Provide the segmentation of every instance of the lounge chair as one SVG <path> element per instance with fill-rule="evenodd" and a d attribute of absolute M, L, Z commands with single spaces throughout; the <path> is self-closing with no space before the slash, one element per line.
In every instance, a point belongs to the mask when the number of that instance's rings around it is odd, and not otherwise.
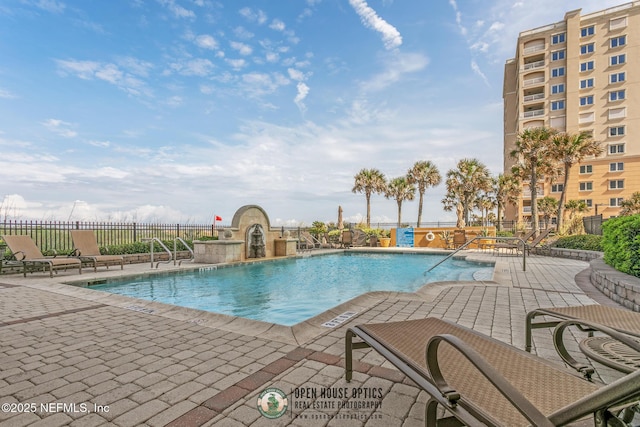
<path fill-rule="evenodd" d="M 501 249 L 513 251 L 517 252 L 522 250 L 523 246 L 523 240 L 525 245 L 529 239 L 535 234 L 535 229 L 533 229 L 519 237 L 522 241 L 514 240 L 508 242 L 502 241 L 504 242 L 497 242 L 493 248 L 498 251 Z"/>
<path fill-rule="evenodd" d="M 554 231 L 554 228 L 547 228 L 543 230 L 537 235 L 537 237 L 530 243 L 526 243 L 525 246 L 525 250 L 527 251 L 527 255 L 530 255 L 531 249 L 536 248 L 543 240 L 547 238 L 552 231 Z"/>
<path fill-rule="evenodd" d="M 453 235 L 453 245 L 454 249 L 456 249 L 464 245 L 467 241 L 466 237 L 466 233 L 464 229 L 455 229 Z"/>
<path fill-rule="evenodd" d="M 640 397 L 640 370 L 606 386 L 586 381 L 561 367 L 470 329 L 437 318 L 427 318 L 398 322 L 360 325 L 347 329 L 345 341 L 346 349 L 345 372 L 347 381 L 351 381 L 353 368 L 352 349 L 371 347 L 381 354 L 429 395 L 425 413 L 425 425 L 454 425 L 529 426 L 560 426 L 592 416 L 595 424 L 604 426 L 622 407 L 633 405 Z M 445 417 L 438 419 L 438 404 L 446 410 Z M 363 342 L 353 342 L 355 335 Z"/>
<path fill-rule="evenodd" d="M 90 230 L 72 230 L 70 231 L 74 246 L 74 250 L 73 255 L 77 256 L 82 262 L 90 262 L 93 266 L 95 273 L 98 266 L 106 266 L 108 270 L 109 265 L 120 265 L 122 270 L 124 267 L 124 258 L 119 255 L 102 255 L 98 246 L 94 231 Z"/>
<path fill-rule="evenodd" d="M 555 327 L 560 322 L 566 320 L 574 320 L 578 319 L 596 323 L 610 328 L 620 332 L 640 338 L 640 313 L 625 309 L 603 305 L 593 304 L 591 305 L 562 307 L 540 308 L 535 309 L 527 313 L 525 326 L 526 350 L 530 352 L 531 344 L 531 330 L 534 329 Z M 554 318 L 556 320 L 541 322 L 534 322 L 534 319 L 539 316 L 546 316 Z"/>
<path fill-rule="evenodd" d="M 72 257 L 45 257 L 29 235 L 3 235 L 2 238 L 9 248 L 14 258 L 23 263 L 23 269 L 24 277 L 26 277 L 28 271 L 34 271 L 39 270 L 46 271 L 48 267 L 50 277 L 53 277 L 53 271 L 56 270 L 72 268 L 78 268 L 80 274 L 82 273 L 80 260 Z"/>
<path fill-rule="evenodd" d="M 353 245 L 353 232 L 350 230 L 344 230 L 343 232 L 342 230 L 341 241 L 342 247 L 345 248 L 352 247 Z"/>

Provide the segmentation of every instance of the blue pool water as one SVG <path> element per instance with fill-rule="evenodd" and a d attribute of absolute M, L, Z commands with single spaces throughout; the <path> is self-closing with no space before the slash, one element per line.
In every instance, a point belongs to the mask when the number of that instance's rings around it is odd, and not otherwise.
<path fill-rule="evenodd" d="M 493 265 L 473 263 L 462 260 L 450 259 L 425 275 L 426 270 L 442 259 L 444 255 L 404 254 L 359 254 L 351 253 L 316 256 L 278 261 L 256 263 L 239 267 L 220 268 L 212 271 L 193 271 L 169 275 L 150 276 L 130 281 L 118 281 L 91 286 L 92 289 L 149 300 L 290 326 L 305 320 L 361 294 L 372 291 L 391 291 L 414 292 L 426 283 L 438 281 L 473 280 L 487 280 L 492 277 Z"/>

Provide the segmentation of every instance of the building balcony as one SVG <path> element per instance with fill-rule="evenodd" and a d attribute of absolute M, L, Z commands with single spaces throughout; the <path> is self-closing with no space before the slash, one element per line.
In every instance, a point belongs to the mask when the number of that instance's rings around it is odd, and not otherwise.
<path fill-rule="evenodd" d="M 537 61 L 529 63 L 524 64 L 523 71 L 528 71 L 540 68 L 543 68 L 545 65 L 545 61 L 543 60 L 539 61 Z"/>
<path fill-rule="evenodd" d="M 537 44 L 539 45 L 530 46 L 524 49 L 523 52 L 526 55 L 528 55 L 545 50 L 545 45 L 543 44 Z"/>
<path fill-rule="evenodd" d="M 529 102 L 537 100 L 544 99 L 545 98 L 545 94 L 542 92 L 540 93 L 532 94 L 524 96 L 523 101 L 525 102 Z"/>
<path fill-rule="evenodd" d="M 525 87 L 544 84 L 545 80 L 545 78 L 543 77 L 535 77 L 537 78 L 527 79 L 529 80 L 524 80 L 523 85 Z"/>
<path fill-rule="evenodd" d="M 524 112 L 522 116 L 522 117 L 526 119 L 527 118 L 537 117 L 544 116 L 545 112 L 545 110 L 543 109 L 539 109 L 537 110 L 533 110 Z"/>

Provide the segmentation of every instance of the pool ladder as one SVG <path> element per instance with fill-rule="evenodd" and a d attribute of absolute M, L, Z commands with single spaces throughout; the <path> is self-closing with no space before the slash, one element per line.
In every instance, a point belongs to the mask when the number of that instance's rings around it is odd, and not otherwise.
<path fill-rule="evenodd" d="M 172 254 L 171 250 L 158 238 L 154 237 L 152 238 L 145 238 L 141 240 L 144 242 L 149 242 L 150 246 L 150 256 L 151 268 L 154 268 L 154 242 L 157 242 L 164 250 L 169 255 L 169 259 L 165 261 L 158 261 L 155 265 L 156 270 L 160 263 L 164 263 L 169 264 L 173 260 L 174 266 L 178 261 L 179 266 L 183 260 L 177 261 L 177 247 L 177 242 L 180 241 L 183 245 L 190 252 L 191 256 L 190 260 L 194 260 L 194 254 L 193 250 L 189 247 L 185 241 L 179 237 L 174 238 L 174 250 Z"/>

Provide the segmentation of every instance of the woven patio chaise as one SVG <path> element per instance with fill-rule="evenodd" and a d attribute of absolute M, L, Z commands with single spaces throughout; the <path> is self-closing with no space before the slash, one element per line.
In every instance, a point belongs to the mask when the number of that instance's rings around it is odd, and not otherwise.
<path fill-rule="evenodd" d="M 98 246 L 96 237 L 93 230 L 71 230 L 70 232 L 73 242 L 74 248 L 73 255 L 77 257 L 83 262 L 89 262 L 97 273 L 97 266 L 106 266 L 108 270 L 109 265 L 120 265 L 122 270 L 124 267 L 124 258 L 120 255 L 102 255 Z"/>
<path fill-rule="evenodd" d="M 349 328 L 346 333 L 345 375 L 348 382 L 353 378 L 353 350 L 371 347 L 383 356 L 429 395 L 425 412 L 425 426 L 479 425 L 500 426 L 564 426 L 579 420 L 582 424 L 591 418 L 595 426 L 606 426 L 612 419 L 629 414 L 627 408 L 633 406 L 640 398 L 640 370 L 607 385 L 598 384 L 584 380 L 571 371 L 475 331 L 445 320 L 428 318 L 406 321 L 360 325 Z M 446 411 L 439 419 L 439 406 Z M 355 342 L 354 336 L 362 340 Z"/>
<path fill-rule="evenodd" d="M 566 321 L 575 321 L 575 326 L 582 331 L 589 333 L 589 338 L 580 342 L 580 349 L 590 358 L 622 372 L 633 372 L 640 364 L 640 353 L 625 346 L 622 352 L 616 352 L 616 347 L 620 347 L 621 339 L 608 333 L 608 337 L 593 337 L 593 332 L 600 331 L 604 327 L 631 337 L 640 338 L 640 313 L 625 309 L 609 306 L 593 304 L 595 305 L 542 308 L 534 309 L 527 314 L 525 322 L 525 350 L 530 352 L 532 345 L 532 329 L 553 328 Z M 555 334 L 554 343 L 558 352 L 569 364 L 589 378 L 593 371 L 591 367 L 579 363 L 569 357 L 562 340 L 562 331 Z M 539 316 L 545 316 L 548 320 L 534 321 Z"/>
<path fill-rule="evenodd" d="M 18 261 L 22 262 L 24 277 L 27 277 L 27 272 L 38 271 L 49 271 L 50 277 L 53 277 L 53 271 L 58 270 L 72 268 L 77 268 L 80 275 L 82 272 L 82 265 L 79 259 L 71 257 L 45 257 L 30 236 L 26 235 L 3 235 L 2 238 L 9 248 L 14 258 Z"/>

